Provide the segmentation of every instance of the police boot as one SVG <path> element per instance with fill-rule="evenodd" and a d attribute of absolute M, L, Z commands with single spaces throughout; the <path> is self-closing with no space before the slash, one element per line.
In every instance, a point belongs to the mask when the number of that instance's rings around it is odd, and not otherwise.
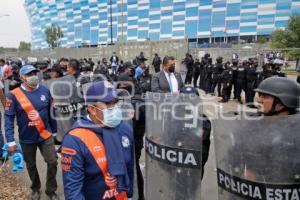
<path fill-rule="evenodd" d="M 31 200 L 40 200 L 41 193 L 39 192 L 41 191 L 32 191 Z"/>
<path fill-rule="evenodd" d="M 225 103 L 229 101 L 227 99 L 223 97 L 222 100 L 218 101 L 220 103 Z"/>
<path fill-rule="evenodd" d="M 45 194 L 47 195 L 47 199 L 50 200 L 59 200 L 59 198 L 57 194 L 55 193 L 51 193 L 53 194 Z"/>

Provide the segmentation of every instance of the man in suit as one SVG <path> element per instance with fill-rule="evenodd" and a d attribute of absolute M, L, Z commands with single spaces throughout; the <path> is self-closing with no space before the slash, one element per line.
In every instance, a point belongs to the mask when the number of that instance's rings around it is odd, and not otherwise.
<path fill-rule="evenodd" d="M 176 72 L 175 71 L 175 58 L 171 56 L 165 56 L 163 60 L 163 70 L 153 75 L 151 85 L 151 91 L 154 92 L 162 93 L 166 93 L 170 92 L 175 94 L 179 94 L 180 89 L 184 88 L 184 84 L 180 74 Z"/>
<path fill-rule="evenodd" d="M 112 68 L 112 71 L 115 75 L 117 72 L 117 71 L 119 63 L 119 59 L 117 55 L 116 56 L 116 52 L 113 52 L 113 54 L 110 59 L 111 64 Z"/>

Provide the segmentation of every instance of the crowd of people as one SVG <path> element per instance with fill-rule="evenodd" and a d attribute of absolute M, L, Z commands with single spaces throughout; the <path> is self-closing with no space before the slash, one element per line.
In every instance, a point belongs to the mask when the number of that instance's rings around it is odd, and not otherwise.
<path fill-rule="evenodd" d="M 196 88 L 204 90 L 207 94 L 216 95 L 223 98 L 220 102 L 224 103 L 229 101 L 233 94 L 233 99 L 236 99 L 240 104 L 246 103 L 250 107 L 255 107 L 253 103 L 255 93 L 254 91 L 262 81 L 270 77 L 276 76 L 279 77 L 284 77 L 287 75 L 281 71 L 283 64 L 281 59 L 273 56 L 274 52 L 271 55 L 267 54 L 262 66 L 260 68 L 257 57 L 242 60 L 238 58 L 238 54 L 233 54 L 231 61 L 224 62 L 222 57 L 217 57 L 214 64 L 213 59 L 210 54 L 206 54 L 201 58 L 201 62 L 198 58 L 194 60 L 191 54 L 186 54 L 186 58 L 181 62 L 185 64 L 187 71 L 185 80 L 185 84 L 192 84 Z M 243 90 L 245 95 L 245 101 L 242 100 L 242 94 Z M 297 81 L 300 83 L 299 75 Z"/>
<path fill-rule="evenodd" d="M 61 161 L 62 165 L 65 199 L 130 199 L 133 195 L 133 174 L 135 169 L 137 174 L 138 200 L 144 200 L 144 179 L 140 168 L 139 161 L 143 147 L 146 120 L 145 113 L 145 107 L 141 106 L 138 119 L 133 118 L 133 123 L 130 125 L 122 121 L 122 111 L 117 107 L 118 99 L 116 89 L 124 90 L 133 95 L 131 102 L 135 104 L 143 101 L 142 97 L 146 92 L 169 93 L 176 95 L 183 93 L 193 93 L 199 95 L 198 89 L 204 90 L 208 94 L 216 95 L 223 98 L 220 102 L 228 102 L 233 92 L 234 98 L 242 104 L 242 91 L 244 91 L 247 105 L 253 107 L 255 92 L 259 93 L 261 104 L 268 94 L 277 99 L 276 91 L 266 91 L 261 89 L 259 84 L 272 77 L 286 77 L 281 71 L 282 64 L 274 63 L 265 63 L 259 73 L 257 58 L 239 60 L 238 55 L 234 54 L 230 62 L 224 62 L 222 57 L 216 58 L 215 64 L 210 54 L 205 54 L 203 58 L 194 60 L 191 54 L 187 54 L 183 61 L 187 69 L 185 80 L 183 81 L 176 65 L 175 58 L 171 56 L 165 56 L 162 60 L 157 53 L 151 64 L 155 73 L 151 74 L 150 66 L 146 64 L 147 59 L 142 52 L 131 61 L 122 62 L 114 52 L 108 62 L 105 58 L 95 63 L 92 59 L 72 59 L 62 58 L 50 67 L 50 60 L 33 63 L 25 63 L 21 61 L 0 60 L 1 76 L 4 84 L 0 93 L 0 98 L 5 110 L 5 134 L 10 153 L 13 154 L 16 150 L 16 143 L 14 137 L 15 117 L 19 130 L 19 141 L 21 145 L 29 176 L 32 182 L 32 199 L 40 199 L 41 194 L 40 190 L 41 184 L 36 164 L 36 152 L 38 147 L 47 164 L 47 174 L 46 193 L 49 199 L 59 199 L 56 193 L 57 187 L 56 175 L 57 169 L 57 159 L 54 144 L 60 144 Z M 65 76 L 71 76 L 78 80 L 75 87 L 80 87 L 86 83 L 91 83 L 85 95 L 85 114 L 80 118 L 76 119 L 62 141 L 58 141 L 55 137 L 58 131 L 57 124 L 50 114 L 52 107 L 52 93 L 41 83 L 60 78 Z M 204 115 L 203 124 L 202 171 L 208 158 L 211 126 L 210 121 Z M 283 112 L 287 113 L 291 112 L 295 113 L 298 105 L 293 104 L 292 108 L 278 97 L 277 105 L 282 105 L 273 109 L 271 114 Z M 299 86 L 282 79 L 269 79 L 273 81 L 293 85 L 294 91 L 299 92 Z M 1 133 L 0 144 L 3 147 L 4 141 Z M 271 111 L 261 109 L 262 113 L 269 114 Z M 0 158 L 4 160 L 8 158 Z"/>

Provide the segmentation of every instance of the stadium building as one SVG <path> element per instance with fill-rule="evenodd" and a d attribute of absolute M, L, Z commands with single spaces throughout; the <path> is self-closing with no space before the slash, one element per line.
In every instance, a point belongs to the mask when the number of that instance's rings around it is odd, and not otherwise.
<path fill-rule="evenodd" d="M 178 39 L 182 39 L 187 38 L 193 41 L 212 43 L 215 42 L 232 42 L 241 39 L 253 40 L 260 35 L 269 35 L 276 29 L 280 29 L 286 26 L 290 16 L 295 13 L 300 13 L 300 0 L 25 0 L 25 6 L 31 23 L 32 41 L 32 49 L 41 49 L 48 48 L 44 31 L 45 29 L 53 24 L 59 26 L 65 35 L 61 40 L 61 47 L 79 47 L 84 45 L 93 46 L 105 44 L 109 44 L 121 41 L 143 41 L 148 40 L 152 41 Z"/>

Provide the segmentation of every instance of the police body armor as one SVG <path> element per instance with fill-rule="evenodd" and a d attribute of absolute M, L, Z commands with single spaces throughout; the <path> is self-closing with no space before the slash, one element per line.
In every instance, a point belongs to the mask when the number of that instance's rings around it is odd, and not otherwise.
<path fill-rule="evenodd" d="M 146 199 L 173 200 L 191 200 L 200 199 L 201 193 L 201 188 L 202 132 L 202 121 L 197 117 L 201 116 L 202 111 L 199 96 L 184 95 L 174 96 L 168 93 L 146 93 L 146 140 L 145 144 L 146 154 Z"/>
<path fill-rule="evenodd" d="M 57 129 L 58 129 L 56 138 L 58 141 L 62 141 L 64 135 L 71 127 L 76 117 L 84 116 L 86 114 L 85 109 L 84 100 L 81 87 L 78 83 L 74 76 L 69 75 L 60 78 L 54 79 L 49 80 L 42 83 L 44 85 L 49 89 L 53 99 L 53 103 L 55 110 L 55 117 L 57 121 Z"/>
<path fill-rule="evenodd" d="M 219 199 L 226 200 L 252 199 L 257 200 L 267 200 L 274 199 L 289 200 L 293 199 L 300 200 L 300 141 L 299 132 L 300 126 L 299 122 L 300 118 L 300 114 L 285 116 L 264 117 L 247 113 L 228 113 L 213 122 L 217 167 L 217 175 L 219 191 Z"/>
<path fill-rule="evenodd" d="M 213 69 L 213 79 L 217 81 L 219 80 L 220 76 L 222 73 L 224 69 L 223 68 L 223 64 L 221 63 L 216 63 Z"/>

